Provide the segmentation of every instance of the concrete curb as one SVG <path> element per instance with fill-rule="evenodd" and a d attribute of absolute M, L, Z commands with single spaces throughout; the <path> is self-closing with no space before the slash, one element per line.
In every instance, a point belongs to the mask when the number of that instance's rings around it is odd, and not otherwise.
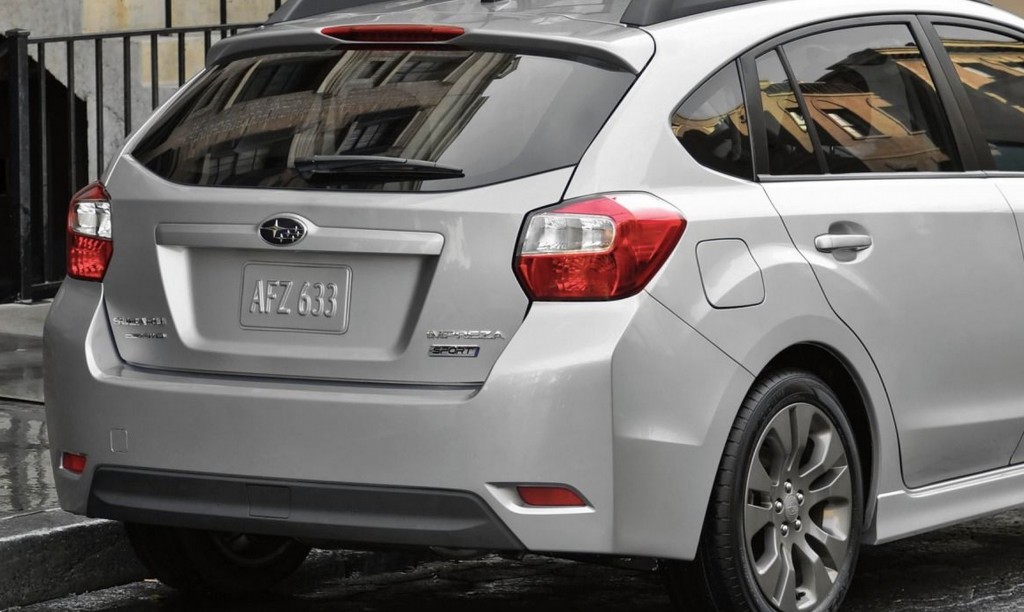
<path fill-rule="evenodd" d="M 145 571 L 135 558 L 121 524 L 110 521 L 84 518 L 54 509 L 0 518 L 0 610 L 66 596 L 72 594 L 112 587 L 145 578 Z"/>

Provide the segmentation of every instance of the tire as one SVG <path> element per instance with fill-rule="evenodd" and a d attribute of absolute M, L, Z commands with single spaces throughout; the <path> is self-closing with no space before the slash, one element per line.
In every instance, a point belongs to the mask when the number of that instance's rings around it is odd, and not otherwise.
<path fill-rule="evenodd" d="M 765 376 L 756 383 L 743 404 L 729 436 L 715 482 L 697 556 L 693 563 L 669 563 L 665 569 L 669 591 L 676 608 L 687 611 L 746 612 L 835 612 L 840 607 L 851 582 L 859 550 L 864 508 L 861 465 L 852 429 L 835 393 L 817 376 L 798 370 L 784 370 Z"/>
<path fill-rule="evenodd" d="M 235 533 L 206 531 L 127 523 L 125 527 L 130 541 L 139 560 L 156 578 L 168 586 L 194 595 L 240 597 L 266 591 L 289 576 L 302 564 L 311 549 L 289 538 Z"/>

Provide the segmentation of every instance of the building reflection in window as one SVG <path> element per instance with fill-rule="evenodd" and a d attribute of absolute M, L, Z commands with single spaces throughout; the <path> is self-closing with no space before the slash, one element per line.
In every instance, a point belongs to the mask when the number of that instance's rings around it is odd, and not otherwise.
<path fill-rule="evenodd" d="M 238 60 L 210 70 L 192 90 L 192 99 L 184 98 L 133 152 L 149 169 L 172 181 L 198 185 L 244 185 L 269 187 L 419 190 L 419 181 L 405 181 L 406 185 L 355 182 L 338 175 L 312 184 L 295 169 L 294 160 L 327 155 L 367 155 L 424 160 L 466 169 L 464 180 L 433 180 L 422 189 L 466 188 L 575 164 L 635 77 L 626 71 L 560 59 L 483 51 L 358 49 L 320 52 L 294 52 Z"/>
<path fill-rule="evenodd" d="M 877 25 L 831 31 L 784 45 L 807 112 L 823 151 L 828 173 L 948 171 L 960 169 L 949 127 L 930 74 L 908 27 L 899 25 Z M 772 52 L 757 60 L 766 117 L 772 174 L 796 174 L 816 172 L 804 117 L 776 53 Z"/>
<path fill-rule="evenodd" d="M 1024 43 L 1016 39 L 985 30 L 953 26 L 938 26 L 937 30 L 966 91 L 975 115 L 992 154 L 996 169 L 1007 171 L 1024 171 Z"/>

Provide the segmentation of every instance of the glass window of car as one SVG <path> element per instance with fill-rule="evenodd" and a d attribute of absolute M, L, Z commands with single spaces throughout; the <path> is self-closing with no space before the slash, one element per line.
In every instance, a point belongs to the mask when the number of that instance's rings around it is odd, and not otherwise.
<path fill-rule="evenodd" d="M 996 169 L 1007 171 L 1024 171 L 1024 44 L 1020 40 L 981 29 L 943 25 L 936 29 L 963 85 L 981 130 L 992 154 Z"/>
<path fill-rule="evenodd" d="M 322 52 L 288 52 L 240 59 L 209 69 L 141 141 L 131 154 L 158 176 L 185 185 L 347 190 L 438 191 L 464 189 L 506 181 L 576 164 L 636 77 L 632 73 L 602 64 L 508 52 L 420 49 L 342 49 Z"/>
<path fill-rule="evenodd" d="M 786 44 L 783 48 L 823 149 L 829 173 L 960 171 L 961 166 L 944 110 L 937 93 L 931 73 L 908 26 L 896 24 L 882 24 L 828 31 Z"/>
<path fill-rule="evenodd" d="M 733 63 L 714 75 L 679 106 L 672 119 L 672 129 L 681 144 L 702 165 L 729 175 L 746 179 L 753 179 L 753 166 L 747 116 L 738 69 Z"/>
<path fill-rule="evenodd" d="M 779 175 L 819 174 L 821 170 L 817 160 L 803 110 L 786 73 L 778 53 L 772 51 L 757 58 L 756 63 L 763 114 L 768 155 L 768 174 Z"/>

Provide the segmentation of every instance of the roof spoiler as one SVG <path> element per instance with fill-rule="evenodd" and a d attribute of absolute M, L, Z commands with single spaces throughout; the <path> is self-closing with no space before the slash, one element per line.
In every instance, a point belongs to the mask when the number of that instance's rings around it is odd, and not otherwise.
<path fill-rule="evenodd" d="M 513 53 L 520 52 L 572 60 L 626 71 L 637 75 L 640 69 L 601 42 L 568 39 L 564 38 L 556 39 L 500 33 L 477 30 L 468 30 L 448 41 L 413 43 L 417 46 L 441 48 L 452 46 L 462 49 Z M 355 42 L 331 35 L 330 28 L 286 28 L 264 28 L 224 39 L 213 46 L 208 53 L 206 65 L 211 66 L 226 63 L 238 59 L 270 53 L 327 51 L 341 47 L 372 49 L 378 42 Z M 392 24 L 395 29 L 409 28 L 408 25 Z M 375 28 L 388 28 L 389 24 L 377 24 Z"/>

